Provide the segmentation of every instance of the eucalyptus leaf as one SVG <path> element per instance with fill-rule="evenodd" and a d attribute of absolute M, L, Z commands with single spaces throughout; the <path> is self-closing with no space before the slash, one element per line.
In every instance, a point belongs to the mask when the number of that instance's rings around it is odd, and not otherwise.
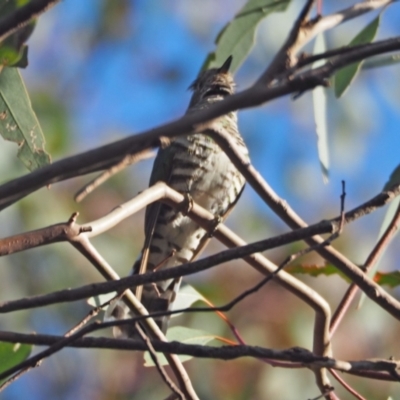
<path fill-rule="evenodd" d="M 334 81 L 334 88 L 335 94 L 337 98 L 341 97 L 349 87 L 356 77 L 364 61 L 360 61 L 347 66 L 341 69 L 335 74 Z M 372 42 L 375 37 L 377 33 L 380 21 L 381 14 L 380 14 L 372 21 L 349 43 L 349 47 L 362 44 L 366 44 Z"/>
<path fill-rule="evenodd" d="M 379 284 L 389 286 L 390 288 L 394 288 L 400 286 L 400 271 L 395 271 L 384 273 L 382 273 L 378 271 L 374 276 L 374 281 Z"/>
<path fill-rule="evenodd" d="M 326 88 L 319 86 L 312 91 L 314 114 L 314 118 L 316 127 L 317 141 L 318 154 L 324 183 L 327 183 L 329 179 L 329 148 L 328 141 L 327 116 L 327 103 Z M 316 37 L 314 48 L 314 54 L 323 53 L 326 49 L 324 37 L 322 33 Z M 313 68 L 317 68 L 323 65 L 325 63 L 324 59 L 313 63 Z"/>
<path fill-rule="evenodd" d="M 256 29 L 259 23 L 270 14 L 274 12 L 281 12 L 285 11 L 291 0 L 249 0 L 234 18 L 221 30 L 216 39 L 217 49 L 208 55 L 202 69 L 206 69 L 220 66 L 231 54 L 233 58 L 230 70 L 232 72 L 236 71 L 245 59 L 253 46 Z"/>
<path fill-rule="evenodd" d="M 181 309 L 188 308 L 193 304 L 198 301 L 205 299 L 199 292 L 190 285 L 185 283 L 181 288 L 177 294 L 176 298 L 172 306 L 172 310 L 177 310 Z M 181 313 L 171 315 L 171 318 L 181 315 Z"/>
<path fill-rule="evenodd" d="M 39 122 L 32 108 L 30 100 L 21 76 L 17 69 L 6 67 L 0 74 L 0 135 L 6 140 L 14 142 L 18 144 L 18 157 L 30 171 L 34 170 L 50 163 L 50 155 L 44 150 L 45 140 Z"/>
<path fill-rule="evenodd" d="M 0 373 L 1 373 L 18 364 L 28 358 L 30 354 L 32 349 L 32 345 L 16 343 L 0 342 Z"/>
<path fill-rule="evenodd" d="M 33 20 L 28 24 L 20 28 L 0 43 L 0 66 L 13 66 L 22 68 L 26 67 L 28 63 L 27 58 L 27 46 L 24 44 L 32 34 L 37 20 Z M 10 0 L 4 1 L 4 0 L 0 2 L 0 12 L 2 16 L 9 14 L 28 3 L 26 0 Z"/>

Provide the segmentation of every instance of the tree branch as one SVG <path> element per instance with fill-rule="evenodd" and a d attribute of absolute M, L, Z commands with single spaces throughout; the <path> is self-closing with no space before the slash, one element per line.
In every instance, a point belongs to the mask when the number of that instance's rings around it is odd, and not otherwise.
<path fill-rule="evenodd" d="M 8 15 L 7 15 L 0 19 L 0 42 L 15 32 L 19 29 L 25 26 L 33 20 L 58 3 L 61 0 L 31 0 L 26 4 Z"/>
<path fill-rule="evenodd" d="M 174 341 L 169 342 L 151 341 L 155 351 L 159 352 L 189 355 L 195 357 L 228 360 L 244 357 L 264 358 L 301 364 L 306 368 L 313 366 L 323 368 L 330 368 L 352 374 L 361 374 L 365 372 L 386 372 L 386 380 L 399 381 L 396 370 L 400 367 L 400 361 L 379 359 L 351 361 L 337 360 L 333 358 L 317 356 L 308 350 L 297 347 L 284 350 L 276 350 L 257 346 L 241 345 L 216 347 L 201 345 L 192 345 Z M 147 351 L 146 345 L 139 340 L 96 337 L 83 337 L 68 343 L 67 347 L 84 348 L 96 348 L 120 350 Z M 51 346 L 65 339 L 61 336 L 34 334 L 24 334 L 4 331 L 0 331 L 0 340 L 13 343 L 21 343 L 46 346 Z M 94 330 L 103 329 L 105 324 L 97 324 Z"/>
<path fill-rule="evenodd" d="M 367 47 L 339 56 L 321 67 L 297 74 L 290 79 L 286 78 L 272 87 L 257 84 L 246 90 L 228 97 L 222 101 L 214 104 L 207 109 L 187 115 L 175 121 L 153 129 L 83 153 L 60 160 L 0 186 L 0 210 L 44 186 L 71 178 L 106 169 L 111 167 L 122 160 L 128 154 L 136 154 L 145 150 L 158 146 L 162 137 L 170 137 L 204 131 L 205 123 L 235 110 L 258 106 L 272 100 L 292 93 L 305 92 L 323 84 L 334 73 L 339 69 L 345 66 L 372 56 L 393 51 L 400 50 L 400 38 L 394 38 L 371 44 Z"/>

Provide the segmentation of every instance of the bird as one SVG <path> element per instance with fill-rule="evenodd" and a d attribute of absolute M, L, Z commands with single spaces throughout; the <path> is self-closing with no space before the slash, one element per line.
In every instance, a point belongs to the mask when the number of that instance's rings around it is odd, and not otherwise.
<path fill-rule="evenodd" d="M 214 215 L 217 222 L 222 222 L 234 207 L 242 193 L 245 185 L 245 179 L 218 144 L 209 136 L 201 132 L 193 134 L 174 137 L 166 147 L 160 147 L 153 166 L 149 186 L 162 181 Z M 133 267 L 132 275 L 140 273 L 178 266 L 194 260 L 204 248 L 212 236 L 183 212 L 158 202 L 147 206 L 145 216 L 145 244 L 141 254 Z M 193 93 L 186 114 L 190 114 L 203 110 L 233 94 L 235 86 L 233 77 L 229 70 L 232 60 L 230 55 L 221 67 L 202 71 L 189 88 Z M 164 281 L 144 285 L 141 290 L 141 301 L 149 313 L 169 311 L 179 289 L 181 279 L 170 279 Z M 249 152 L 238 130 L 237 112 L 231 112 L 218 118 L 217 122 L 222 124 L 236 144 L 237 148 L 245 159 L 249 161 Z M 111 314 L 118 319 L 132 317 L 131 311 L 122 302 Z M 114 331 L 114 336 L 135 337 L 135 328 L 123 326 Z M 154 319 L 162 331 L 166 333 L 169 317 L 163 316 Z"/>

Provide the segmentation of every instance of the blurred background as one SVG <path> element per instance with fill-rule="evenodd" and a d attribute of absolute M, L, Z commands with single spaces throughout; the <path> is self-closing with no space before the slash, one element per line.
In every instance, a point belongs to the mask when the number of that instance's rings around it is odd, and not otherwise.
<path fill-rule="evenodd" d="M 41 17 L 29 42 L 29 66 L 22 73 L 47 141 L 47 149 L 55 160 L 109 143 L 178 118 L 185 112 L 190 96 L 187 89 L 196 76 L 207 54 L 215 48 L 214 41 L 219 31 L 244 6 L 245 0 L 145 0 L 65 0 Z M 249 148 L 253 164 L 277 193 L 310 224 L 337 216 L 340 209 L 341 179 L 346 181 L 346 211 L 379 193 L 399 161 L 400 137 L 399 89 L 400 69 L 399 65 L 364 71 L 340 101 L 328 90 L 328 121 L 330 153 L 330 181 L 324 185 L 318 159 L 311 93 L 306 93 L 296 100 L 286 97 L 257 108 L 239 112 L 240 130 Z M 107 351 L 65 349 L 5 389 L 2 399 L 163 399 L 170 393 L 153 368 L 144 368 L 141 353 Z M 152 159 L 133 166 L 114 177 L 79 204 L 73 201 L 73 194 L 92 177 L 82 177 L 38 191 L 2 212 L 0 216 L 3 237 L 67 220 L 73 211 L 79 211 L 79 223 L 91 222 L 147 187 Z M 185 364 L 201 399 L 305 399 L 319 395 L 311 372 L 304 370 L 282 370 L 252 359 L 243 359 L 227 362 L 199 359 Z M 229 317 L 247 343 L 280 349 L 295 346 L 311 348 L 314 314 L 310 308 L 272 282 L 229 312 Z M 68 244 L 62 243 L 14 255 L 1 259 L 1 302 L 103 280 L 92 266 Z M 349 359 L 396 356 L 398 348 L 398 323 L 368 299 L 357 312 L 354 305 L 334 337 L 333 344 L 336 358 Z M 245 89 L 257 79 L 287 36 L 302 2 L 293 1 L 287 12 L 271 15 L 259 25 L 255 47 L 236 75 L 238 91 Z M 87 314 L 89 308 L 83 301 L 4 315 L 0 322 L 0 329 L 61 335 Z M 233 262 L 187 280 L 215 304 L 223 304 L 260 280 L 260 275 L 242 262 Z M 248 187 L 227 224 L 248 242 L 280 234 L 289 230 Z M 121 276 L 127 275 L 142 246 L 142 212 L 92 241 Z M 385 210 L 381 210 L 347 227 L 334 245 L 356 263 L 363 263 L 377 238 Z M 347 286 L 345 281 L 337 276 L 315 278 L 298 276 L 325 297 L 335 309 Z M 348 22 L 325 35 L 329 48 L 346 45 L 377 13 Z M 367 399 L 385 399 L 397 392 L 394 384 L 344 376 Z M 232 339 L 231 333 L 217 315 L 190 315 L 176 322 Z M 27 173 L 16 158 L 16 145 L 2 141 L 0 163 L 3 182 Z M 378 39 L 399 35 L 400 5 L 396 4 L 383 14 Z M 398 268 L 399 252 L 396 238 L 381 263 L 380 270 L 390 271 Z M 288 253 L 300 248 L 298 244 L 267 253 L 275 263 L 280 263 Z M 350 6 L 353 1 L 323 1 L 323 13 Z M 323 265 L 323 261 L 315 254 L 296 262 Z M 213 240 L 205 254 L 219 251 L 223 247 Z"/>

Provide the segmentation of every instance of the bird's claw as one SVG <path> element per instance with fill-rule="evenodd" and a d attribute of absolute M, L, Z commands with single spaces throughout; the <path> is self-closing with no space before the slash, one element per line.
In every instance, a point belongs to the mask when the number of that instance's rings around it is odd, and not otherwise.
<path fill-rule="evenodd" d="M 181 211 L 184 216 L 188 215 L 192 209 L 194 204 L 194 201 L 190 193 L 187 192 L 183 194 L 184 196 L 184 200 L 182 203 L 181 207 Z"/>
<path fill-rule="evenodd" d="M 209 237 L 213 237 L 213 236 L 219 225 L 222 221 L 222 220 L 221 216 L 215 216 L 213 220 L 210 221 L 209 226 L 208 233 Z"/>

